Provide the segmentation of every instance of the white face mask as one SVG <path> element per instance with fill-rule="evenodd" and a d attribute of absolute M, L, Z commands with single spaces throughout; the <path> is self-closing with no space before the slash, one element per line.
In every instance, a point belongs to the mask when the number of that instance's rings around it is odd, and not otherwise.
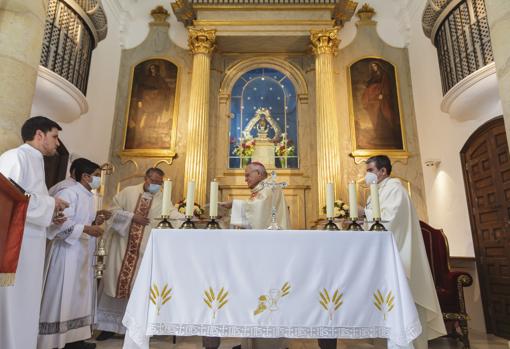
<path fill-rule="evenodd" d="M 93 189 L 98 189 L 100 187 L 101 183 L 101 178 L 98 176 L 92 176 L 92 180 L 89 184 L 92 190 Z"/>
<path fill-rule="evenodd" d="M 373 183 L 377 183 L 378 179 L 376 174 L 371 172 L 367 172 L 365 176 L 365 181 L 367 185 L 369 185 Z"/>
<path fill-rule="evenodd" d="M 151 184 L 153 183 L 149 184 L 148 191 L 152 194 L 154 194 L 160 191 L 161 187 L 161 185 L 157 184 Z"/>

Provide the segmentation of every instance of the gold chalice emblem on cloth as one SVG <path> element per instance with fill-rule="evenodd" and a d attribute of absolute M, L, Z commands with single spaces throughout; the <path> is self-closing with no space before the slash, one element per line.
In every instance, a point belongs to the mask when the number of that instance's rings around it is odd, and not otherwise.
<path fill-rule="evenodd" d="M 254 311 L 254 315 L 258 315 L 262 313 L 267 310 L 273 312 L 278 310 L 278 303 L 281 298 L 286 296 L 289 294 L 291 286 L 290 286 L 289 282 L 285 282 L 281 289 L 270 289 L 267 295 L 263 295 L 259 296 L 257 309 Z"/>

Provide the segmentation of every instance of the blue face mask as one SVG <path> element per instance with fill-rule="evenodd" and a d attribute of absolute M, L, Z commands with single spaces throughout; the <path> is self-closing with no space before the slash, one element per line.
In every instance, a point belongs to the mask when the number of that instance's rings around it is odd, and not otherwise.
<path fill-rule="evenodd" d="M 101 183 L 101 178 L 98 176 L 92 176 L 92 180 L 89 184 L 92 190 L 93 189 L 98 189 L 100 187 Z"/>
<path fill-rule="evenodd" d="M 149 192 L 153 194 L 154 194 L 160 191 L 161 187 L 161 185 L 157 184 L 149 184 L 148 191 Z"/>

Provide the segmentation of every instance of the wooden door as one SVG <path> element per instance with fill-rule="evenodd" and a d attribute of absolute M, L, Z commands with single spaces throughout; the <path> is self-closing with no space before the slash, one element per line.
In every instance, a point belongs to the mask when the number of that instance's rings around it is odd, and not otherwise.
<path fill-rule="evenodd" d="M 469 139 L 461 151 L 461 156 L 464 173 L 464 178 L 478 270 L 484 308 L 487 331 L 501 337 L 510 339 L 510 163 L 508 147 L 503 118 L 499 117 L 488 122 L 478 129 Z"/>

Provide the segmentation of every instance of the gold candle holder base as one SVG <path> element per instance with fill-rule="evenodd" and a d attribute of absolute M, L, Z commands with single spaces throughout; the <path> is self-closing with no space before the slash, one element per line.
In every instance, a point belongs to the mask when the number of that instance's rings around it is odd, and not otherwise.
<path fill-rule="evenodd" d="M 358 218 L 357 217 L 353 217 L 350 222 L 347 228 L 348 231 L 362 231 L 364 230 L 360 224 L 357 221 Z"/>
<path fill-rule="evenodd" d="M 386 229 L 383 224 L 380 223 L 380 218 L 376 219 L 374 219 L 374 222 L 370 228 L 369 231 L 386 231 Z"/>
<path fill-rule="evenodd" d="M 192 216 L 186 216 L 186 221 L 184 221 L 180 228 L 181 229 L 196 229 L 194 222 L 192 222 Z"/>
<path fill-rule="evenodd" d="M 206 229 L 221 229 L 220 225 L 219 224 L 216 220 L 217 217 L 215 216 L 210 216 L 210 220 L 207 224 L 205 228 Z"/>
<path fill-rule="evenodd" d="M 333 218 L 326 218 L 328 219 L 328 223 L 325 224 L 324 229 L 324 230 L 333 231 L 338 231 L 339 229 L 337 225 L 333 222 Z"/>
<path fill-rule="evenodd" d="M 159 224 L 157 226 L 158 229 L 173 229 L 173 227 L 170 221 L 168 220 L 169 216 L 163 216 L 163 214 L 160 218 L 161 220 Z"/>

